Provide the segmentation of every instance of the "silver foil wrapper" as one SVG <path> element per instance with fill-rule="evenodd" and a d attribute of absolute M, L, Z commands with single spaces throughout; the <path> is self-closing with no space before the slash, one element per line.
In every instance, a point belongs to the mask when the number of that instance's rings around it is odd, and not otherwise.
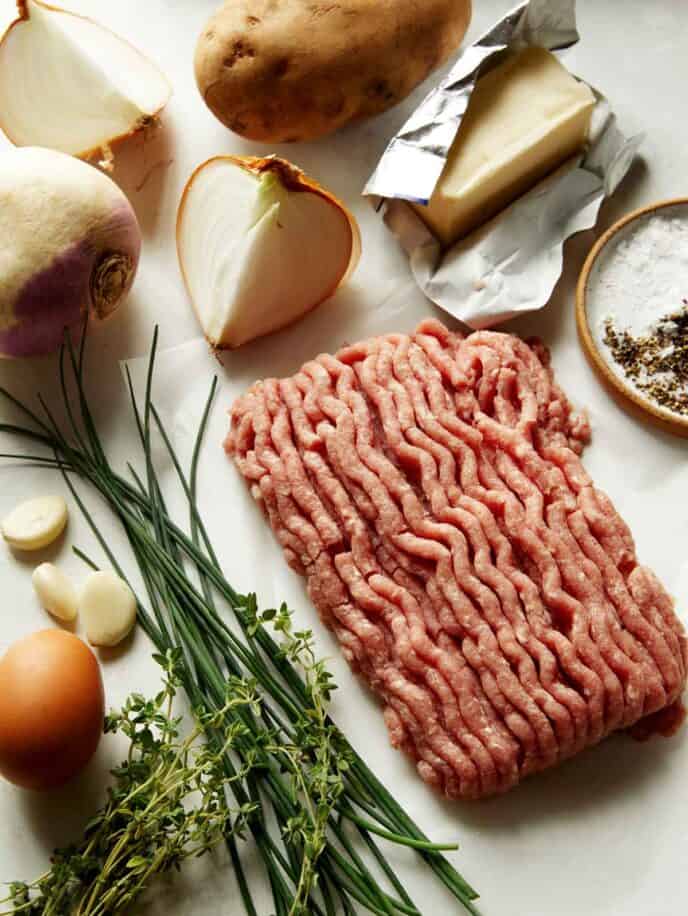
<path fill-rule="evenodd" d="M 419 216 L 406 202 L 427 203 L 439 178 L 469 102 L 477 78 L 499 62 L 501 52 L 539 45 L 559 55 L 579 40 L 575 19 L 575 0 L 530 0 L 519 5 L 464 51 L 443 81 L 432 90 L 389 144 L 364 190 L 407 252 L 416 282 L 431 301 L 475 329 L 488 327 L 525 312 L 541 309 L 548 301 L 562 269 L 564 239 L 595 224 L 602 200 L 613 192 L 630 167 L 642 137 L 624 137 L 606 98 L 594 89 L 597 102 L 592 117 L 589 145 L 584 155 L 567 162 L 483 226 L 445 251 Z"/>

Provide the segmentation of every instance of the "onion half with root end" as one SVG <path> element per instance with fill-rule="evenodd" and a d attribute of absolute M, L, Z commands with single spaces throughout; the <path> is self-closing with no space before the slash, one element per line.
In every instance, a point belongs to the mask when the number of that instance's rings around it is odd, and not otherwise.
<path fill-rule="evenodd" d="M 360 233 L 355 219 L 342 202 L 287 161 L 273 156 L 265 158 L 222 156 L 206 161 L 193 173 L 183 193 L 177 219 L 177 244 L 181 272 L 205 336 L 213 347 L 220 349 L 235 348 L 290 324 L 329 298 L 354 270 L 360 255 Z"/>
<path fill-rule="evenodd" d="M 127 198 L 111 179 L 91 165 L 54 150 L 28 147 L 8 150 L 0 155 L 0 335 L 0 357 L 14 358 L 44 355 L 59 349 L 66 330 L 80 325 L 87 314 L 98 320 L 107 318 L 118 308 L 131 287 L 139 261 L 141 236 L 136 216 Z"/>
<path fill-rule="evenodd" d="M 171 86 L 158 67 L 126 41 L 92 20 L 36 0 L 18 0 L 19 18 L 10 26 L 0 43 L 0 127 L 16 146 L 43 146 L 84 158 L 101 154 L 106 162 L 112 145 L 144 128 L 156 119 L 171 95 Z"/>

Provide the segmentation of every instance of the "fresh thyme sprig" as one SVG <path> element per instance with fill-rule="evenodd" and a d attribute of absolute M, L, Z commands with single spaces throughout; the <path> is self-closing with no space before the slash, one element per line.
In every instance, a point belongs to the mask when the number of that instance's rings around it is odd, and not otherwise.
<path fill-rule="evenodd" d="M 377 844 L 380 839 L 416 849 L 432 871 L 468 912 L 475 914 L 475 892 L 440 853 L 456 847 L 432 844 L 365 764 L 327 715 L 327 700 L 333 685 L 323 666 L 314 656 L 310 634 L 292 632 L 287 608 L 259 613 L 254 595 L 239 595 L 226 580 L 199 513 L 196 498 L 200 450 L 216 386 L 214 382 L 199 427 L 189 478 L 185 475 L 151 397 L 157 336 L 155 332 L 142 410 L 128 381 L 144 462 L 142 475 L 129 464 L 130 479 L 112 468 L 97 432 L 84 387 L 84 349 L 76 356 L 68 342 L 60 359 L 60 380 L 70 433 L 59 426 L 43 399 L 41 417 L 2 388 L 0 393 L 30 421 L 30 425 L 0 424 L 0 430 L 47 448 L 51 454 L 4 455 L 60 470 L 111 565 L 124 577 L 123 570 L 75 486 L 73 475 L 90 482 L 121 522 L 145 585 L 149 607 L 139 600 L 139 621 L 160 653 L 180 647 L 180 679 L 195 711 L 211 715 L 224 707 L 228 678 L 254 682 L 261 697 L 258 707 L 226 711 L 248 729 L 222 761 L 234 807 L 241 811 L 252 805 L 246 825 L 262 863 L 272 895 L 274 916 L 352 916 L 357 905 L 379 916 L 422 916 Z M 189 505 L 190 535 L 169 514 L 152 459 L 154 434 L 162 439 Z M 230 830 L 227 843 L 247 915 L 259 916 L 238 852 L 237 837 Z M 209 744 L 221 748 L 222 736 L 207 728 Z M 283 646 L 269 631 L 276 625 L 283 635 Z M 232 612 L 239 631 L 229 626 L 225 611 Z M 371 857 L 367 858 L 353 840 L 356 834 Z"/>
<path fill-rule="evenodd" d="M 31 885 L 17 881 L 10 886 L 10 896 L 0 903 L 0 913 L 27 916 L 99 916 L 127 911 L 157 876 L 179 867 L 185 860 L 202 856 L 229 836 L 243 837 L 248 819 L 256 809 L 250 803 L 233 810 L 227 803 L 228 778 L 224 770 L 223 759 L 243 736 L 241 725 L 229 715 L 235 710 L 254 706 L 259 701 L 253 683 L 235 680 L 228 682 L 226 704 L 211 715 L 199 712 L 194 729 L 184 739 L 180 738 L 181 717 L 173 716 L 173 702 L 177 692 L 180 652 L 171 650 L 158 657 L 164 672 L 163 688 L 153 700 L 137 694 L 130 695 L 121 710 L 107 715 L 104 731 L 123 734 L 130 742 L 127 758 L 111 772 L 114 778 L 106 805 L 88 824 L 80 842 L 55 852 L 50 870 Z M 220 746 L 212 745 L 204 740 L 207 728 L 224 737 Z M 248 768 L 231 777 L 237 781 L 248 776 Z"/>
<path fill-rule="evenodd" d="M 293 912 L 307 916 L 307 904 L 317 880 L 316 864 L 326 846 L 328 822 L 345 787 L 343 776 L 349 771 L 353 758 L 351 749 L 328 717 L 327 709 L 335 684 L 323 661 L 316 658 L 312 631 L 293 631 L 291 613 L 284 603 L 278 610 L 268 609 L 259 615 L 252 601 L 246 610 L 248 637 L 253 637 L 265 623 L 270 623 L 284 638 L 280 648 L 280 657 L 302 669 L 309 703 L 294 724 L 294 741 L 290 744 L 268 745 L 267 750 L 283 759 L 291 778 L 293 800 L 301 803 L 301 810 L 287 821 L 284 832 L 289 841 L 301 846 L 305 853 L 293 904 Z"/>

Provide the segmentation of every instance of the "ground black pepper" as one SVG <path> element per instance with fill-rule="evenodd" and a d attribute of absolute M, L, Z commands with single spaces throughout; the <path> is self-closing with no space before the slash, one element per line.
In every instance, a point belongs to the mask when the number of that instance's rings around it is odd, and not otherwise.
<path fill-rule="evenodd" d="M 650 333 L 635 337 L 626 330 L 618 330 L 611 319 L 606 319 L 604 341 L 609 348 L 616 363 L 624 369 L 625 374 L 639 390 L 659 405 L 675 413 L 688 417 L 688 300 L 683 299 L 683 309 L 661 319 Z"/>

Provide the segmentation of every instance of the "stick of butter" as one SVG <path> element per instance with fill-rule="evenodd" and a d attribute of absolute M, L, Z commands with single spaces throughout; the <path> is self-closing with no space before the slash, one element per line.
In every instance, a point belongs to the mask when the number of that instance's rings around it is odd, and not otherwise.
<path fill-rule="evenodd" d="M 587 140 L 595 98 L 589 87 L 572 76 L 548 50 L 532 47 L 512 55 L 477 81 L 444 169 L 428 206 L 414 205 L 418 213 L 442 243 L 447 246 L 488 220 L 582 148 Z"/>

